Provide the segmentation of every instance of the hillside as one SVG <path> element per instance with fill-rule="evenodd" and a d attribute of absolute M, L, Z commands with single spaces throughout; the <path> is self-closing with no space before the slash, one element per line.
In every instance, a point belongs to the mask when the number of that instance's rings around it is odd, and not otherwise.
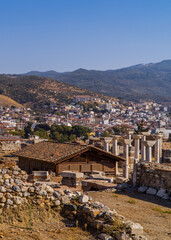
<path fill-rule="evenodd" d="M 72 72 L 60 73 L 55 73 L 54 71 L 44 72 L 31 72 L 26 74 L 31 76 L 31 74 L 44 76 L 52 78 L 63 82 L 72 84 L 76 86 L 84 88 L 100 93 L 115 97 L 121 97 L 127 100 L 152 99 L 161 102 L 171 102 L 171 60 L 165 60 L 165 61 L 143 65 L 141 64 L 130 67 L 114 70 L 101 71 L 80 69 Z"/>
<path fill-rule="evenodd" d="M 36 110 L 42 110 L 42 105 L 48 105 L 52 103 L 59 103 L 70 102 L 74 95 L 86 95 L 84 94 L 93 95 L 97 95 L 91 91 L 72 86 L 71 85 L 54 80 L 37 76 L 20 76 L 0 75 L 0 94 L 10 97 L 21 104 L 26 105 Z"/>
<path fill-rule="evenodd" d="M 0 106 L 5 107 L 9 107 L 13 106 L 18 107 L 22 107 L 22 105 L 10 98 L 1 94 L 0 95 Z"/>

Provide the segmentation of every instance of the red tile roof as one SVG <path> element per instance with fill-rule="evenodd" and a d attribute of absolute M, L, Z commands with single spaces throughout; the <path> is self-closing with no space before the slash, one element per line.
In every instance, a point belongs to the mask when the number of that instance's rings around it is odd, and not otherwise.
<path fill-rule="evenodd" d="M 73 156 L 88 150 L 93 149 L 97 152 L 101 152 L 112 159 L 124 161 L 124 159 L 118 156 L 116 156 L 111 153 L 102 150 L 93 146 L 89 145 L 84 145 L 68 143 L 60 143 L 54 142 L 48 141 L 50 142 L 42 142 L 29 146 L 26 147 L 22 150 L 15 153 L 16 156 L 24 157 L 34 159 L 56 163 L 69 158 Z"/>

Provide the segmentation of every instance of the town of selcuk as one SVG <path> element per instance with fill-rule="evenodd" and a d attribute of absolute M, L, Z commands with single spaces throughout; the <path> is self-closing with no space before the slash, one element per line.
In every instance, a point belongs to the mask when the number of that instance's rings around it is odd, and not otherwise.
<path fill-rule="evenodd" d="M 0 2 L 0 111 L 0 239 L 7 240 L 165 240 L 171 239 L 171 49 L 170 13 L 171 2 L 167 0 L 152 1 L 120 0 L 89 0 L 85 1 L 71 0 L 24 0 L 9 0 Z"/>

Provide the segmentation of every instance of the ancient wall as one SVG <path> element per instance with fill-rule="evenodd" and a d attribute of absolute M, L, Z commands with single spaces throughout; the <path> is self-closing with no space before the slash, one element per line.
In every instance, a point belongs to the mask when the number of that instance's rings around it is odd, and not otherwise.
<path fill-rule="evenodd" d="M 163 149 L 162 153 L 163 161 L 164 162 L 166 162 L 171 163 L 171 149 Z"/>
<path fill-rule="evenodd" d="M 7 214 L 7 211 L 11 209 L 20 209 L 21 212 L 20 206 L 25 204 L 29 206 L 33 204 L 39 205 L 46 208 L 51 208 L 55 211 L 59 211 L 63 213 L 67 218 L 72 220 L 85 226 L 92 228 L 98 232 L 102 233 L 97 237 L 100 239 L 118 240 L 125 239 L 141 239 L 145 240 L 146 238 L 142 236 L 143 232 L 143 228 L 140 224 L 127 220 L 113 209 L 112 211 L 106 206 L 101 203 L 96 202 L 92 202 L 89 196 L 77 191 L 73 192 L 68 189 L 63 191 L 55 186 L 53 182 L 50 187 L 50 183 L 31 183 L 27 182 L 28 175 L 17 166 L 11 166 L 0 166 L 0 215 Z M 113 230 L 116 225 L 118 231 L 108 231 L 112 228 Z"/>
<path fill-rule="evenodd" d="M 44 171 L 51 171 L 55 172 L 56 171 L 56 167 L 54 163 L 43 161 L 31 159 L 24 157 L 19 157 L 19 167 L 23 170 L 30 174 L 33 172 L 31 171 L 39 171 L 37 170 Z"/>
<path fill-rule="evenodd" d="M 165 189 L 170 192 L 171 190 L 171 164 L 166 164 L 148 163 L 137 163 L 136 168 L 136 182 L 137 186 L 145 186 L 155 188 L 156 190 L 160 190 L 161 188 Z"/>

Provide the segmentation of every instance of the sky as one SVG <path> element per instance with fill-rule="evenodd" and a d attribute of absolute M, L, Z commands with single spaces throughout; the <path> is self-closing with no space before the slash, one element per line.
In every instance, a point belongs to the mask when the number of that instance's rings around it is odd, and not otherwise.
<path fill-rule="evenodd" d="M 71 71 L 80 68 L 101 70 L 114 69 L 125 67 L 142 63 L 158 62 L 167 59 L 171 59 L 171 0 L 0 0 L 0 73 L 23 73 L 34 70 L 41 71 L 54 70 L 58 72 Z"/>

